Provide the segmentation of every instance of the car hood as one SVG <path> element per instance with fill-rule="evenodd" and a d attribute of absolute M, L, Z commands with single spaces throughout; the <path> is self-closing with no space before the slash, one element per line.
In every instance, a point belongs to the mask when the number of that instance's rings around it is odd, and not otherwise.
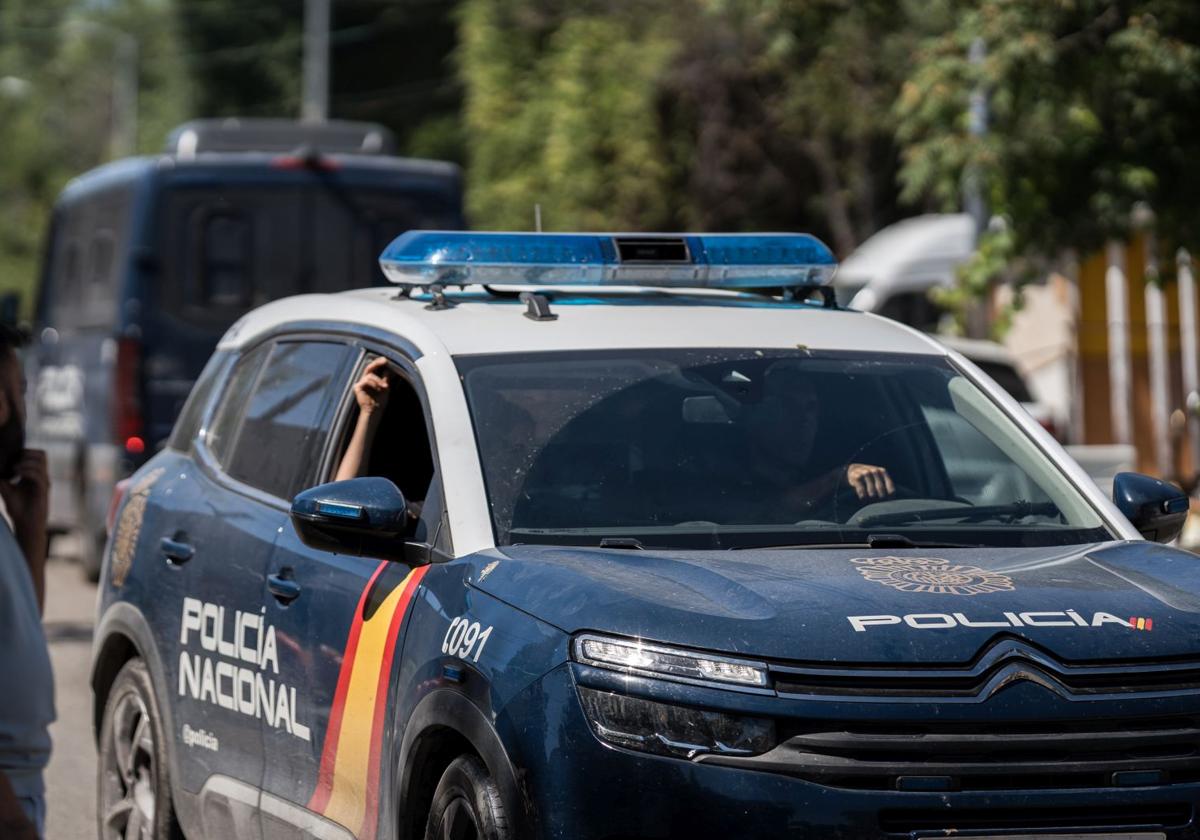
<path fill-rule="evenodd" d="M 1026 639 L 1066 662 L 1200 656 L 1200 556 L 1152 543 L 1137 541 L 1066 547 L 911 550 L 827 549 L 685 552 L 537 546 L 507 547 L 473 557 L 472 585 L 569 633 L 591 630 L 756 657 L 790 660 L 865 663 L 967 662 L 999 635 Z"/>

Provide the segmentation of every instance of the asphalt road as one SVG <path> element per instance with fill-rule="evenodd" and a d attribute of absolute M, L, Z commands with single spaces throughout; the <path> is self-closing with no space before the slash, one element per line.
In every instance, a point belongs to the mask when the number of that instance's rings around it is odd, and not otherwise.
<path fill-rule="evenodd" d="M 45 625 L 55 677 L 57 721 L 51 728 L 54 747 L 46 777 L 48 806 L 46 840 L 79 840 L 96 837 L 95 794 L 96 754 L 92 728 L 92 696 L 88 679 L 95 612 L 96 587 L 85 581 L 78 565 L 64 556 L 69 546 L 59 539 L 52 547 L 52 556 L 47 568 L 47 594 Z"/>

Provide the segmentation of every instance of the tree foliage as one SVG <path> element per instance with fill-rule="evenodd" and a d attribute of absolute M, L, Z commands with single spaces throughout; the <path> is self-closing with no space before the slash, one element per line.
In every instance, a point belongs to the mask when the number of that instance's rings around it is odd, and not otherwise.
<path fill-rule="evenodd" d="M 1175 243 L 1195 245 L 1200 226 L 1192 205 L 1200 180 L 1195 164 L 1200 148 L 1196 119 L 1200 90 L 1200 5 L 1191 0 L 970 0 L 952 28 L 923 42 L 897 105 L 898 138 L 905 150 L 900 182 L 908 201 L 930 198 L 946 209 L 956 208 L 964 173 L 977 172 L 993 212 L 1006 216 L 1016 254 L 1054 256 L 1065 248 L 1096 249 L 1106 238 L 1128 234 L 1136 206 L 1144 202 L 1154 209 L 1160 230 Z M 971 134 L 967 120 L 967 99 L 974 88 L 987 92 L 990 112 L 986 134 Z M 986 58 L 975 64 L 968 59 L 969 45 L 978 38 L 986 48 Z"/>
<path fill-rule="evenodd" d="M 137 146 L 142 151 L 158 150 L 168 127 L 190 113 L 188 81 L 178 61 L 180 45 L 172 7 L 161 0 L 131 0 L 103 7 L 80 0 L 5 0 L 0 7 L 0 147 L 5 151 L 0 157 L 0 292 L 21 291 L 29 307 L 44 229 L 55 197 L 70 178 L 109 159 L 113 153 L 114 89 L 122 33 L 136 40 L 139 96 Z"/>
<path fill-rule="evenodd" d="M 880 0 L 668 0 L 650 4 L 619 0 L 568 3 L 551 0 L 465 0 L 462 12 L 461 67 L 464 76 L 472 206 L 476 220 L 486 226 L 527 227 L 533 200 L 544 204 L 549 224 L 559 228 L 593 227 L 643 229 L 678 227 L 724 230 L 801 227 L 829 235 L 843 254 L 896 214 L 893 100 L 899 91 L 920 26 L 936 18 L 940 4 L 893 3 Z"/>

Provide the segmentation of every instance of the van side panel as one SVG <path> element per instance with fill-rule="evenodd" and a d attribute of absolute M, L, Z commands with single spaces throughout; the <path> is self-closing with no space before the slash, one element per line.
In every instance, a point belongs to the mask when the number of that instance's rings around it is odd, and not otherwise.
<path fill-rule="evenodd" d="M 92 490 L 98 482 L 110 488 L 118 469 L 117 454 L 112 445 L 111 379 L 121 315 L 119 301 L 125 297 L 127 270 L 141 179 L 133 176 L 107 180 L 92 191 L 73 194 L 57 206 L 46 249 L 46 263 L 39 292 L 38 321 L 43 328 L 29 354 L 29 427 L 31 441 L 48 451 L 52 484 L 50 523 L 54 530 L 64 530 L 85 519 L 100 527 L 110 497 Z"/>

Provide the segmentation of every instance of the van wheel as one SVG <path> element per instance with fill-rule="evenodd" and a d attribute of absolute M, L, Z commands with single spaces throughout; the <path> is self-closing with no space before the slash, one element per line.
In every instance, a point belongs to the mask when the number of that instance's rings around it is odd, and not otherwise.
<path fill-rule="evenodd" d="M 425 834 L 425 840 L 506 840 L 510 837 L 508 819 L 502 803 L 498 787 L 488 773 L 486 767 L 475 756 L 463 755 L 452 761 L 443 774 L 434 794 Z"/>
<path fill-rule="evenodd" d="M 157 711 L 149 675 L 144 662 L 136 657 L 125 664 L 114 681 L 104 708 L 99 745 L 97 790 L 98 836 L 103 840 L 179 840 L 183 836 L 174 816 L 163 727 Z"/>
<path fill-rule="evenodd" d="M 101 573 L 103 553 L 106 541 L 106 535 L 102 533 L 96 533 L 86 524 L 74 532 L 78 548 L 78 556 L 84 577 L 88 582 L 98 583 Z"/>

